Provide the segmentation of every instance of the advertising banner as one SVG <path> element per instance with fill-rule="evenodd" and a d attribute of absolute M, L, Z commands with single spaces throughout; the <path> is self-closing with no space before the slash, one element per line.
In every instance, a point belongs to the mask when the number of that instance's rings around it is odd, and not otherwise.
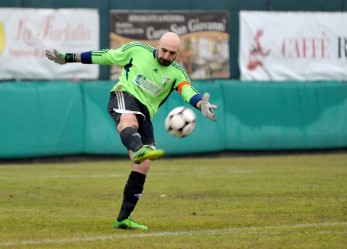
<path fill-rule="evenodd" d="M 347 13 L 335 12 L 274 12 L 240 11 L 240 18 L 239 66 L 242 80 L 271 81 L 285 81 L 289 80 L 302 81 L 331 80 L 347 81 L 347 25 Z"/>
<path fill-rule="evenodd" d="M 163 34 L 170 31 L 178 34 L 181 38 L 181 46 L 179 55 L 175 61 L 184 67 L 191 79 L 229 78 L 230 71 L 229 70 L 229 13 L 225 11 L 164 11 L 111 11 L 110 16 L 110 48 L 117 48 L 126 42 L 135 41 L 140 41 L 156 48 L 158 41 Z M 111 70 L 111 79 L 117 79 L 122 68 L 114 67 Z"/>
<path fill-rule="evenodd" d="M 98 66 L 94 65 L 88 66 L 77 63 L 68 66 L 55 64 L 48 60 L 45 56 L 45 50 L 57 49 L 58 51 L 69 52 L 81 52 L 99 48 L 99 15 L 97 10 L 91 9 L 40 9 L 18 8 L 0 8 L 0 80 L 41 79 L 94 79 L 98 78 L 99 72 Z"/>

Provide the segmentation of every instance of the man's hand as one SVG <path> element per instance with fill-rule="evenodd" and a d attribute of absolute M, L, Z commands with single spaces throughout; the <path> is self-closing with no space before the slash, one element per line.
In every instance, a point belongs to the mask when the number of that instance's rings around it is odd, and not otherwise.
<path fill-rule="evenodd" d="M 61 64 L 66 64 L 65 55 L 65 53 L 60 53 L 55 49 L 52 51 L 46 50 L 46 57 L 50 60 L 54 61 L 54 62 L 63 65 Z"/>
<path fill-rule="evenodd" d="M 209 101 L 210 96 L 209 93 L 205 93 L 202 100 L 200 107 L 200 109 L 203 115 L 204 116 L 212 120 L 212 121 L 216 121 L 216 118 L 214 113 L 213 110 L 217 110 L 218 108 L 218 106 L 216 105 L 210 104 Z"/>

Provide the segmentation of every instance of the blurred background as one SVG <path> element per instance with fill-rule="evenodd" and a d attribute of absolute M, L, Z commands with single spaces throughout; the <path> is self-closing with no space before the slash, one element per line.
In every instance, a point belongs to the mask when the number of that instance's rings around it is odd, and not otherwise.
<path fill-rule="evenodd" d="M 211 102 L 220 106 L 216 113 L 218 121 L 213 123 L 203 117 L 195 110 L 198 116 L 196 129 L 191 136 L 181 139 L 172 137 L 165 131 L 164 120 L 169 111 L 177 106 L 186 105 L 177 93 L 173 93 L 154 119 L 157 146 L 164 149 L 167 155 L 192 155 L 238 151 L 255 152 L 344 150 L 347 146 L 347 28 L 344 24 L 347 20 L 347 0 L 244 0 L 218 0 L 212 1 L 190 0 L 163 1 L 73 0 L 2 0 L 0 4 L 0 160 L 26 158 L 53 157 L 77 155 L 99 155 L 126 156 L 127 152 L 121 143 L 106 109 L 110 90 L 116 82 L 121 68 L 92 65 L 72 64 L 60 66 L 45 59 L 45 50 L 54 48 L 66 52 L 79 52 L 118 47 L 126 42 L 136 40 L 155 46 L 161 35 L 168 31 L 174 31 L 182 37 L 182 48 L 177 62 L 185 68 L 191 78 L 193 86 L 202 93 L 208 91 L 211 95 Z"/>

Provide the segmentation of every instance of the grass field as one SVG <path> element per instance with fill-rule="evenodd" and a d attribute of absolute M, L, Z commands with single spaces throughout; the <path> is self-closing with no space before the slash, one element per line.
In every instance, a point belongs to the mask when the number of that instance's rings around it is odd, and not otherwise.
<path fill-rule="evenodd" d="M 347 248 L 347 154 L 327 154 L 320 155 L 256 156 L 183 159 L 166 159 L 154 162 L 147 179 L 143 196 L 133 214 L 134 219 L 149 226 L 149 231 L 117 230 L 113 228 L 113 220 L 117 213 L 121 202 L 123 188 L 130 169 L 129 162 L 125 160 L 116 161 L 13 164 L 0 164 L 0 248 L 139 248 L 143 249 L 164 248 L 259 248 Z"/>

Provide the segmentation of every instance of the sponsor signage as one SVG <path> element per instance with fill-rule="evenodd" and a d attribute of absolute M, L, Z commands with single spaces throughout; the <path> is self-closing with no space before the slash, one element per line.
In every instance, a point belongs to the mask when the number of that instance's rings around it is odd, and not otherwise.
<path fill-rule="evenodd" d="M 0 8 L 0 80 L 25 79 L 94 79 L 98 78 L 98 66 L 94 65 L 88 67 L 78 63 L 67 66 L 63 66 L 53 63 L 46 58 L 45 51 L 54 49 L 65 52 L 81 52 L 99 48 L 99 15 L 97 10 L 93 9 L 41 9 L 19 8 Z"/>
<path fill-rule="evenodd" d="M 240 16 L 239 64 L 242 80 L 275 81 L 285 81 L 289 80 L 302 81 L 330 80 L 347 81 L 347 26 L 342 24 L 347 23 L 347 13 L 336 12 L 275 12 L 241 11 Z"/>
<path fill-rule="evenodd" d="M 229 78 L 230 73 L 229 68 L 229 13 L 225 11 L 133 11 L 111 11 L 110 16 L 110 43 L 111 48 L 117 48 L 123 44 L 134 40 L 143 42 L 156 47 L 158 41 L 163 34 L 170 31 L 178 34 L 181 38 L 181 46 L 180 53 L 176 61 L 184 67 L 191 79 Z M 111 71 L 111 79 L 117 79 L 120 74 L 121 69 L 114 67 Z"/>

